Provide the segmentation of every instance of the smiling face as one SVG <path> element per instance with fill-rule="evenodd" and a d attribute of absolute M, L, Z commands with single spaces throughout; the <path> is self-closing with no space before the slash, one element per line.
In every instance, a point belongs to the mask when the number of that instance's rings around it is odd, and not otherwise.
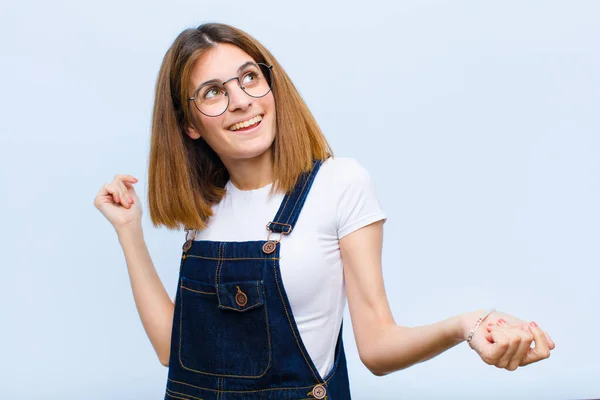
<path fill-rule="evenodd" d="M 207 81 L 216 80 L 222 82 L 229 81 L 225 85 L 229 99 L 229 105 L 223 114 L 213 117 L 205 115 L 198 110 L 192 101 L 188 102 L 193 120 L 194 127 L 187 128 L 186 133 L 193 139 L 203 138 L 206 142 L 219 156 L 225 165 L 232 161 L 270 155 L 271 148 L 276 132 L 276 123 L 275 101 L 272 91 L 263 97 L 257 98 L 250 96 L 240 88 L 237 79 L 229 79 L 239 76 L 243 80 L 247 87 L 251 87 L 252 75 L 247 73 L 255 70 L 249 63 L 255 63 L 251 56 L 239 48 L 230 44 L 220 43 L 205 54 L 195 65 L 191 77 L 192 86 L 189 91 L 190 97 L 194 96 L 194 92 Z M 204 99 L 207 105 L 214 101 L 215 96 L 219 93 L 209 84 L 196 93 L 197 97 Z M 239 68 L 246 64 L 240 75 Z"/>

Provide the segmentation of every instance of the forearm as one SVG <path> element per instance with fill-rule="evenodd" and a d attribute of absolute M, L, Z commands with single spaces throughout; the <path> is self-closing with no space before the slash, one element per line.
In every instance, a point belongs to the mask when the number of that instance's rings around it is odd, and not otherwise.
<path fill-rule="evenodd" d="M 368 363 L 370 370 L 377 375 L 384 375 L 399 370 L 407 368 L 413 365 L 430 359 L 453 347 L 465 340 L 464 333 L 464 322 L 466 314 L 461 314 L 429 325 L 414 327 L 408 327 L 391 324 L 382 327 L 377 331 L 373 331 L 371 335 L 371 345 L 368 352 Z"/>
<path fill-rule="evenodd" d="M 131 285 L 136 306 L 144 328 L 160 361 L 164 365 L 168 364 L 174 305 L 163 285 L 155 269 L 145 242 L 141 226 L 136 224 L 118 229 L 117 233 L 125 256 Z"/>

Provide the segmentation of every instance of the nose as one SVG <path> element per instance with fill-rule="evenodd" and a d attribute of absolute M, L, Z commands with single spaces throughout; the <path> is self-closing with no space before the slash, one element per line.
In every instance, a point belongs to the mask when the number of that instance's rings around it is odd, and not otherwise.
<path fill-rule="evenodd" d="M 229 87 L 227 87 L 227 91 L 229 98 L 229 111 L 233 111 L 239 109 L 246 109 L 252 102 L 252 98 L 243 91 L 240 86 L 239 78 L 234 78 L 229 81 L 224 83 L 224 86 L 229 83 Z"/>

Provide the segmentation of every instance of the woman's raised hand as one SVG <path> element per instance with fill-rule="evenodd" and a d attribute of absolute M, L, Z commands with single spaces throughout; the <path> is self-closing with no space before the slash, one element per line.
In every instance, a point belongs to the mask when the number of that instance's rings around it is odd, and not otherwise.
<path fill-rule="evenodd" d="M 548 358 L 555 345 L 551 337 L 533 322 L 528 323 L 508 314 L 494 311 L 482 324 L 477 330 L 472 338 L 471 345 L 486 364 L 513 371 L 520 367 Z M 475 315 L 475 320 L 465 322 L 465 329 L 470 323 L 469 331 L 479 317 Z M 535 342 L 535 347 L 531 347 L 531 342 Z"/>
<path fill-rule="evenodd" d="M 103 214 L 116 230 L 121 227 L 134 223 L 139 223 L 141 220 L 142 212 L 141 203 L 132 185 L 138 182 L 137 178 L 130 175 L 116 175 L 111 183 L 104 184 L 94 200 L 94 204 L 99 211 Z"/>

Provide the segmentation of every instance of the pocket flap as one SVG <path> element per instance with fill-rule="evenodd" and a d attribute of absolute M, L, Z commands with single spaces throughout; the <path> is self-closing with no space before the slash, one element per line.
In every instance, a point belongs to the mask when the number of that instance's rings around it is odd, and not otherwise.
<path fill-rule="evenodd" d="M 232 310 L 242 312 L 262 306 L 264 304 L 263 287 L 263 281 L 243 281 L 239 282 L 234 282 L 222 283 L 218 285 L 218 307 L 221 309 Z"/>

